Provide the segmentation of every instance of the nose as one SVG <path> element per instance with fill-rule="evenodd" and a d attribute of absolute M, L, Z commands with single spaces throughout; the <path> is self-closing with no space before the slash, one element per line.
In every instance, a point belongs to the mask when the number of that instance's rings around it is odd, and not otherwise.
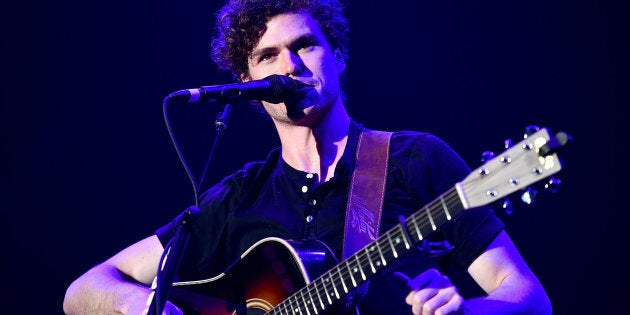
<path fill-rule="evenodd" d="M 290 51 L 285 51 L 282 55 L 281 71 L 286 75 L 289 76 L 293 75 L 297 75 L 301 72 L 302 68 L 302 61 L 300 57 L 296 54 Z"/>

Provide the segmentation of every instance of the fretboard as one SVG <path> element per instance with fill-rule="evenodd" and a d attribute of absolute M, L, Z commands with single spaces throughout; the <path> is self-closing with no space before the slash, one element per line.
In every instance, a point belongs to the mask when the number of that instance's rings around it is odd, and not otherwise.
<path fill-rule="evenodd" d="M 343 298 L 350 292 L 365 282 L 372 276 L 388 265 L 392 261 L 407 253 L 439 227 L 457 215 L 464 209 L 455 187 L 454 187 L 429 204 L 405 219 L 401 218 L 401 223 L 392 228 L 364 247 L 274 307 L 268 314 L 297 315 L 318 315 L 322 313 L 337 301 Z"/>

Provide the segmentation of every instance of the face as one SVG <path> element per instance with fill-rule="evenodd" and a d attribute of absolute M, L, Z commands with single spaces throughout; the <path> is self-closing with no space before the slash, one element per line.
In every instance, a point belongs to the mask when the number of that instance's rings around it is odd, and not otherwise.
<path fill-rule="evenodd" d="M 340 95 L 339 76 L 345 69 L 345 62 L 336 58 L 317 22 L 308 15 L 291 13 L 278 15 L 267 21 L 267 29 L 253 50 L 248 62 L 249 74 L 242 74 L 240 78 L 245 81 L 262 79 L 272 74 L 285 75 L 313 86 L 301 88 L 296 97 L 282 104 L 274 104 L 263 102 L 263 106 L 276 123 L 304 124 L 315 123 L 325 115 L 332 106 L 343 106 Z"/>

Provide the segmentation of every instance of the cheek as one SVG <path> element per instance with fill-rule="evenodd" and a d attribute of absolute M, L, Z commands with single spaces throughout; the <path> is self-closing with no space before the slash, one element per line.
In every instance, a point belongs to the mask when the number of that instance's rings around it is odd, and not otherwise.
<path fill-rule="evenodd" d="M 255 66 L 249 65 L 248 68 L 249 74 L 251 78 L 251 80 L 257 80 L 262 79 L 270 75 L 276 74 L 280 74 L 282 73 L 277 71 L 279 71 L 278 66 L 276 63 L 269 63 L 271 64 L 264 63 L 260 63 Z"/>
<path fill-rule="evenodd" d="M 250 78 L 251 76 L 251 80 L 257 80 L 262 79 L 269 75 L 274 74 L 264 67 L 258 67 L 252 68 L 250 67 L 249 72 Z"/>
<path fill-rule="evenodd" d="M 301 56 L 302 61 L 307 68 L 314 72 L 321 72 L 325 73 L 331 71 L 331 69 L 334 65 L 334 58 L 328 55 L 322 49 L 317 51 L 307 54 Z"/>

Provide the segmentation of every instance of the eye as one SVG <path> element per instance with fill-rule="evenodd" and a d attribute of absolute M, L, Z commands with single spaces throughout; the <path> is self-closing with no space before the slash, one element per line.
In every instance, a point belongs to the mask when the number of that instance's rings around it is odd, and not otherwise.
<path fill-rule="evenodd" d="M 258 58 L 257 62 L 263 62 L 268 61 L 272 59 L 277 55 L 273 53 L 267 53 L 265 54 L 261 54 Z"/>
<path fill-rule="evenodd" d="M 303 43 L 302 41 L 298 47 L 298 50 L 303 51 L 307 51 L 311 50 L 315 45 L 316 47 L 316 43 L 312 41 L 304 41 Z"/>

